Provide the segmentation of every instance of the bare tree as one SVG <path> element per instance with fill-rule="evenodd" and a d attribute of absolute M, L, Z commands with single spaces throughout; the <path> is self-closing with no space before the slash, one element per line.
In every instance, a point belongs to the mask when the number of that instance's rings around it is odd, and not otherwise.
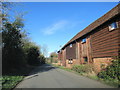
<path fill-rule="evenodd" d="M 45 43 L 42 47 L 41 45 L 41 52 L 46 58 L 48 55 L 48 47 Z"/>

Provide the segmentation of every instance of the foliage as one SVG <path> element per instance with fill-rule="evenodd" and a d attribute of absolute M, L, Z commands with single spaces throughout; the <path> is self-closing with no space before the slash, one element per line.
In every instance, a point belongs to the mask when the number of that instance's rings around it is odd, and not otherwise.
<path fill-rule="evenodd" d="M 2 13 L 0 13 L 0 17 L 2 20 L 3 25 L 5 21 L 6 22 L 8 19 L 8 12 L 11 8 L 12 4 L 9 2 L 3 2 L 1 3 L 0 3 L 2 8 L 1 9 Z"/>
<path fill-rule="evenodd" d="M 8 3 L 3 3 L 3 8 L 2 6 L 3 14 L 4 15 L 1 15 L 3 20 L 2 21 L 3 23 L 2 28 L 2 32 L 1 30 L 2 34 L 2 64 L 3 74 L 6 73 L 4 74 L 10 73 L 14 73 L 15 69 L 17 72 L 19 68 L 26 67 L 28 63 L 29 64 L 32 65 L 36 65 L 37 63 L 39 64 L 40 62 L 39 57 L 41 53 L 40 54 L 40 50 L 39 47 L 32 42 L 27 38 L 27 34 L 24 32 L 22 32 L 24 25 L 23 18 L 20 16 L 14 17 L 16 18 L 11 21 L 10 20 L 8 17 L 8 13 L 7 10 L 10 4 Z"/>
<path fill-rule="evenodd" d="M 11 16 L 9 18 L 8 11 L 10 11 L 11 5 L 11 3 L 4 3 L 3 1 L 2 6 L 2 14 L 0 14 L 0 16 L 2 19 L 2 26 L 0 27 L 2 30 L 1 29 L 0 34 L 2 37 L 2 45 L 0 42 L 0 50 L 2 47 L 2 78 L 1 76 L 0 80 L 2 80 L 2 88 L 10 88 L 10 89 L 14 87 L 18 82 L 22 80 L 24 76 L 29 74 L 33 68 L 31 65 L 38 65 L 40 64 L 40 60 L 43 65 L 45 62 L 45 57 L 43 56 L 41 56 L 41 52 L 39 46 L 38 46 L 34 43 L 29 40 L 25 31 L 24 32 L 22 31 L 24 26 L 23 18 L 20 16 L 15 17 L 12 21 L 10 20 Z M 30 65 L 28 65 L 29 63 Z"/>
<path fill-rule="evenodd" d="M 47 56 L 48 56 L 48 46 L 44 44 L 44 45 L 41 46 L 41 51 L 42 55 Z"/>
<path fill-rule="evenodd" d="M 10 16 L 8 15 L 8 11 L 11 9 L 12 3 L 6 2 L 2 2 L 2 14 L 0 15 L 2 18 L 2 32 L 1 30 L 2 34 L 2 66 L 3 74 L 6 73 L 10 73 L 13 68 L 16 69 L 17 69 L 25 65 L 24 54 L 22 46 L 23 44 L 21 40 L 22 39 L 21 32 L 21 31 L 23 27 L 24 26 L 23 21 L 20 17 L 16 17 L 15 20 L 14 19 L 11 23 L 9 19 L 11 18 L 7 16 Z"/>
<path fill-rule="evenodd" d="M 93 66 L 90 64 L 84 64 L 80 65 L 74 65 L 72 68 L 72 70 L 77 72 L 80 73 L 89 73 L 93 71 Z"/>
<path fill-rule="evenodd" d="M 27 51 L 27 60 L 30 65 L 35 65 L 40 63 L 38 59 L 40 58 L 38 58 L 40 54 L 40 53 L 38 48 L 34 46 L 35 47 L 30 47 Z"/>
<path fill-rule="evenodd" d="M 103 72 L 102 70 L 99 74 L 98 72 L 98 77 L 104 80 L 114 81 L 118 81 L 117 82 L 120 88 L 120 59 L 116 59 L 114 60 L 113 60 L 111 65 L 107 67 Z"/>
<path fill-rule="evenodd" d="M 24 64 L 24 55 L 22 47 L 22 44 L 21 37 L 22 39 L 20 31 L 18 27 L 16 27 L 17 25 L 17 23 L 13 22 L 14 23 L 6 22 L 3 27 L 2 32 L 2 44 L 3 42 L 2 50 L 3 54 L 2 52 L 3 62 L 2 61 L 3 65 L 3 69 L 7 69 L 5 68 L 9 67 L 9 69 L 14 68 L 16 68 Z M 21 25 L 20 27 L 22 27 Z"/>
<path fill-rule="evenodd" d="M 57 57 L 57 53 L 55 52 L 53 52 L 49 55 L 52 57 Z"/>
<path fill-rule="evenodd" d="M 28 64 L 33 65 L 45 64 L 45 57 L 41 54 L 40 47 L 34 43 L 32 42 L 30 42 L 30 40 L 28 38 L 26 39 L 27 38 L 23 39 L 24 44 L 23 48 L 26 56 L 26 62 L 27 60 Z"/>
<path fill-rule="evenodd" d="M 39 56 L 39 57 L 41 64 L 45 64 L 46 62 L 46 58 L 42 55 Z"/>
<path fill-rule="evenodd" d="M 4 76 L 0 78 L 1 81 L 2 79 L 2 88 L 14 88 L 18 82 L 20 82 L 23 78 L 23 76 Z"/>
<path fill-rule="evenodd" d="M 52 52 L 50 55 L 51 64 L 52 63 L 57 63 L 58 61 L 58 57 L 57 59 L 58 56 L 56 52 Z"/>

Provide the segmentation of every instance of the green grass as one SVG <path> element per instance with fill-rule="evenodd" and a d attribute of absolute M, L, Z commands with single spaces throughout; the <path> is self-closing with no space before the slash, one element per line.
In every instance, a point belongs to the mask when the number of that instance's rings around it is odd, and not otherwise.
<path fill-rule="evenodd" d="M 72 72 L 74 71 L 70 69 L 63 66 L 53 65 L 55 64 L 49 64 L 51 65 L 58 68 L 71 72 Z"/>
<path fill-rule="evenodd" d="M 118 88 L 120 84 L 120 81 L 119 81 L 115 79 L 113 80 L 114 79 L 110 80 L 106 80 L 102 79 L 99 78 L 99 79 L 101 82 L 111 86 L 116 87 Z"/>
<path fill-rule="evenodd" d="M 1 81 L 2 79 L 2 88 L 6 88 L 10 89 L 15 87 L 24 77 L 25 76 L 2 76 L 0 79 Z"/>
<path fill-rule="evenodd" d="M 88 77 L 92 79 L 96 80 L 100 79 L 95 75 L 91 76 L 93 75 L 89 76 Z"/>

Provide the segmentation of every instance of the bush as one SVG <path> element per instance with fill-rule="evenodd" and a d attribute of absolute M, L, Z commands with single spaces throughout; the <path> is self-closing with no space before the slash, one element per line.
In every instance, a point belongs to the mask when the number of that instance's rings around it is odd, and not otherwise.
<path fill-rule="evenodd" d="M 39 57 L 40 53 L 38 47 L 34 46 L 32 47 L 30 47 L 27 52 L 27 60 L 30 65 L 36 65 L 40 64 Z"/>
<path fill-rule="evenodd" d="M 3 76 L 1 77 L 0 78 L 1 82 L 2 80 L 2 88 L 3 90 L 6 89 L 11 90 L 11 88 L 14 88 L 17 84 L 18 83 L 22 80 L 24 76 Z"/>
<path fill-rule="evenodd" d="M 40 62 L 40 64 L 45 64 L 46 62 L 46 58 L 42 55 L 39 56 Z"/>
<path fill-rule="evenodd" d="M 104 80 L 115 81 L 119 81 L 117 82 L 119 85 L 120 87 L 120 59 L 116 59 L 114 60 L 113 60 L 111 65 L 107 67 L 104 71 L 101 71 L 100 74 L 99 72 L 97 76 L 102 79 Z"/>
<path fill-rule="evenodd" d="M 73 70 L 79 73 L 91 73 L 93 70 L 93 66 L 90 64 L 84 64 L 80 65 L 75 65 L 72 67 L 72 71 Z"/>
<path fill-rule="evenodd" d="M 120 60 L 118 59 L 112 61 L 112 65 L 109 66 L 105 69 L 107 70 L 102 71 L 99 73 L 98 74 L 99 79 L 100 78 L 107 79 L 111 79 L 109 78 L 113 79 L 117 79 L 120 80 Z"/>

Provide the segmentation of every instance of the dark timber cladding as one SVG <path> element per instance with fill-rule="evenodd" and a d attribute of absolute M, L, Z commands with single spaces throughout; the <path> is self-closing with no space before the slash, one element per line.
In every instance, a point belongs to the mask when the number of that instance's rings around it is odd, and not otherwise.
<path fill-rule="evenodd" d="M 66 59 L 76 59 L 76 43 L 73 43 L 69 45 L 66 47 Z"/>
<path fill-rule="evenodd" d="M 97 57 L 105 57 L 114 56 L 118 56 L 118 52 L 120 48 L 120 40 L 119 42 L 120 38 L 119 39 L 120 35 L 120 28 L 114 29 L 113 31 L 109 31 L 109 29 L 108 25 L 109 25 L 113 22 L 118 22 L 118 27 L 120 27 L 120 15 L 119 15 L 115 17 L 98 28 L 97 27 L 96 32 L 93 32 L 91 36 L 92 49 L 92 53 L 94 58 Z"/>

